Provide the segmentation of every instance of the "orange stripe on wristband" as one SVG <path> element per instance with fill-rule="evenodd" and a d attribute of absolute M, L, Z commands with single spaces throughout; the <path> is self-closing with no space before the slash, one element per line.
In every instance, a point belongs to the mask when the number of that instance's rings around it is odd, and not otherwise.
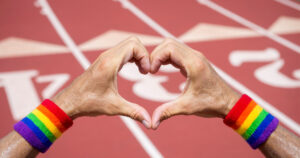
<path fill-rule="evenodd" d="M 244 95 L 241 96 L 241 100 L 240 98 L 235 105 L 241 105 L 239 106 L 233 106 L 233 107 L 229 112 L 223 121 L 224 121 L 225 124 L 231 127 L 234 126 L 239 117 L 247 107 L 248 105 L 252 100 L 251 98 L 244 94 Z"/>
<path fill-rule="evenodd" d="M 66 129 L 64 127 L 61 123 L 59 119 L 51 112 L 44 106 L 42 105 L 41 105 L 36 108 L 40 110 L 38 111 L 40 111 L 50 119 L 48 120 L 52 120 L 50 121 L 61 131 L 59 132 L 64 132 Z"/>
<path fill-rule="evenodd" d="M 71 125 L 72 127 L 73 122 L 71 118 L 61 109 L 53 102 L 47 99 L 43 101 L 42 105 L 43 105 L 59 119 L 61 123 L 66 129 L 70 127 Z"/>
<path fill-rule="evenodd" d="M 256 105 L 257 105 L 256 102 L 255 102 L 252 100 L 247 107 L 242 113 L 239 117 L 235 124 L 231 127 L 234 129 L 238 129 L 243 123 L 246 119 L 247 117 L 251 112 Z"/>

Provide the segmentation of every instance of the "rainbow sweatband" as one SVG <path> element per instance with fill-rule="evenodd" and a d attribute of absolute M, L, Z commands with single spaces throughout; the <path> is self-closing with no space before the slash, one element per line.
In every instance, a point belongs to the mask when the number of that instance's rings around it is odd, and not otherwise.
<path fill-rule="evenodd" d="M 45 153 L 55 140 L 60 137 L 63 132 L 72 126 L 73 122 L 71 118 L 53 102 L 47 99 L 46 99 L 34 110 L 23 119 L 14 125 L 15 131 L 19 133 L 23 138 L 35 148 L 41 152 Z"/>
<path fill-rule="evenodd" d="M 232 128 L 244 138 L 253 149 L 254 149 L 258 148 L 261 144 L 265 142 L 271 134 L 277 127 L 279 122 L 277 118 L 273 116 L 257 104 L 248 96 L 244 94 L 238 101 L 225 118 L 224 123 Z"/>

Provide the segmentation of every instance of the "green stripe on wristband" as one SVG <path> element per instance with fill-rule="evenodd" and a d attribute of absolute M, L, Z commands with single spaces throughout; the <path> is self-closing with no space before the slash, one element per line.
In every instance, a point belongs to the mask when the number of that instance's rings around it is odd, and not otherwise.
<path fill-rule="evenodd" d="M 258 127 L 268 114 L 268 112 L 263 109 L 259 115 L 247 130 L 242 136 L 247 140 L 255 131 Z"/>
<path fill-rule="evenodd" d="M 51 132 L 34 114 L 30 113 L 27 117 L 42 131 L 51 142 L 53 142 L 57 139 L 56 138 Z"/>

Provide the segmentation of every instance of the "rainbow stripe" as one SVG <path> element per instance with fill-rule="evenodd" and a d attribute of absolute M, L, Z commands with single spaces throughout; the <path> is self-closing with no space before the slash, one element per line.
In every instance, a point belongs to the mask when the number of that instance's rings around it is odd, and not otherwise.
<path fill-rule="evenodd" d="M 41 152 L 45 153 L 55 140 L 60 137 L 62 133 L 68 129 L 73 123 L 72 119 L 62 110 L 54 103 L 50 100 L 46 99 L 34 110 L 23 119 L 19 122 L 15 124 L 14 129 L 28 142 L 35 148 Z"/>
<path fill-rule="evenodd" d="M 279 122 L 277 118 L 276 118 L 266 111 L 256 103 L 251 98 L 244 94 L 235 105 L 224 119 L 224 123 L 232 128 L 246 140 L 250 146 L 254 149 L 258 148 L 262 143 L 266 141 L 271 134 L 276 128 L 277 127 Z"/>

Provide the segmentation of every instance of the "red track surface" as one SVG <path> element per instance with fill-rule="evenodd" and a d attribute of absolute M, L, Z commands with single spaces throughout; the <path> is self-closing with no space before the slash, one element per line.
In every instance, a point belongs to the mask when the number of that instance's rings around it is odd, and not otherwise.
<path fill-rule="evenodd" d="M 7 72 L 17 73 L 17 71 L 27 72 L 32 71 L 37 73 L 28 78 L 38 96 L 39 101 L 43 99 L 43 92 L 49 86 L 50 82 L 40 83 L 38 78 L 42 76 L 62 74 L 70 75 L 69 79 L 59 89 L 65 87 L 78 75 L 84 71 L 68 49 L 58 49 L 54 51 L 41 51 L 34 55 L 29 51 L 6 57 L 2 55 L 9 50 L 14 54 L 12 47 L 20 47 L 13 44 L 4 43 L 10 37 L 20 38 L 37 42 L 42 42 L 66 48 L 65 44 L 47 18 L 40 13 L 41 9 L 34 6 L 34 0 L 22 1 L 1 0 L 0 6 L 0 123 L 0 138 L 12 130 L 12 126 L 15 122 L 11 108 L 11 102 L 8 98 L 8 87 L 4 88 L 2 75 Z M 300 99 L 300 88 L 296 86 L 290 88 L 274 86 L 262 82 L 254 76 L 255 70 L 274 61 L 258 62 L 246 62 L 237 68 L 229 62 L 229 55 L 232 51 L 241 50 L 264 50 L 268 48 L 276 49 L 280 54 L 280 58 L 286 62 L 279 72 L 291 79 L 299 82 L 300 78 L 293 76 L 294 70 L 300 69 L 300 57 L 298 53 L 264 36 L 244 36 L 246 37 L 189 41 L 184 41 L 191 47 L 200 51 L 217 66 L 298 123 L 300 123 L 299 111 Z M 221 119 L 208 119 L 190 116 L 178 116 L 164 122 L 157 131 L 148 130 L 140 126 L 153 143 L 164 157 L 264 157 L 259 151 L 253 151 L 241 137 L 223 124 Z M 95 118 L 81 118 L 75 121 L 74 126 L 68 131 L 54 144 L 46 154 L 38 155 L 40 157 L 145 157 L 149 156 L 121 120 L 117 117 L 108 117 L 103 116 Z M 152 36 L 157 38 L 161 37 L 155 30 L 147 25 L 128 10 L 124 9 L 120 3 L 108 0 L 102 1 L 93 0 L 83 1 L 62 0 L 49 2 L 54 12 L 71 37 L 78 46 L 108 31 L 115 30 Z M 205 6 L 193 0 L 178 0 L 150 1 L 133 0 L 132 3 L 172 34 L 179 38 L 198 24 L 211 24 L 250 30 L 244 26 Z M 272 0 L 264 0 L 245 1 L 238 0 L 220 1 L 215 2 L 225 8 L 247 19 L 268 30 L 280 17 L 289 17 L 300 20 L 300 12 L 287 7 Z M 120 76 L 118 80 L 120 94 L 129 100 L 142 105 L 151 113 L 163 101 L 155 101 L 136 95 L 133 89 L 134 82 Z M 164 76 L 169 79 L 161 85 L 170 93 L 180 93 L 179 86 L 185 79 L 177 72 L 159 72 L 157 76 Z M 300 31 L 278 33 L 278 35 L 298 45 L 300 44 Z M 82 49 L 85 56 L 92 62 L 105 48 L 97 49 Z M 15 88 L 26 93 L 23 86 Z M 153 45 L 147 47 L 149 51 L 153 50 Z M 13 99 L 20 99 L 20 96 L 12 96 Z M 300 28 L 299 21 L 296 25 Z M 33 50 L 32 46 L 27 50 Z M 289 28 L 287 23 L 285 28 Z"/>

